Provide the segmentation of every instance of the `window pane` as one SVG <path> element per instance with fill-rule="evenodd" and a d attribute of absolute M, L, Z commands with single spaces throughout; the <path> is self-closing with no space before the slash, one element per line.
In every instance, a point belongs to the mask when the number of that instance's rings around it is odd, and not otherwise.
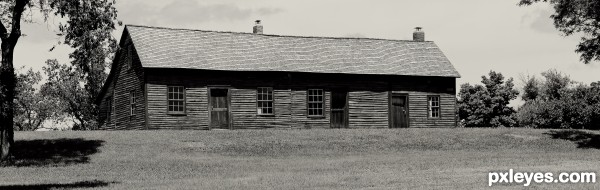
<path fill-rule="evenodd" d="M 309 116 L 322 116 L 324 111 L 323 109 L 324 95 L 323 97 L 324 93 L 323 90 L 319 89 L 309 89 L 308 92 L 308 101 L 307 99 L 308 104 L 307 107 Z"/>
<path fill-rule="evenodd" d="M 440 97 L 438 96 L 429 96 L 428 99 L 428 103 L 429 117 L 434 118 L 439 118 L 440 114 Z"/>
<path fill-rule="evenodd" d="M 171 112 L 184 112 L 185 103 L 184 101 L 185 97 L 185 93 L 184 92 L 185 88 L 180 86 L 174 86 L 176 87 L 170 86 L 172 87 L 168 87 L 168 93 L 167 91 L 168 97 L 168 111 Z"/>
<path fill-rule="evenodd" d="M 269 94 L 272 94 L 272 88 L 264 87 L 260 87 L 258 88 L 257 89 L 257 113 L 260 114 L 271 114 L 273 113 L 271 108 L 273 100 L 271 95 Z"/>

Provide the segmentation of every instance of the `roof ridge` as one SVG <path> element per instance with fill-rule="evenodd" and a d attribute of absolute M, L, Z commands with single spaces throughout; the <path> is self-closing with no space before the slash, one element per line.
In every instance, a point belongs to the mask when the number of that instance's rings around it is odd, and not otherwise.
<path fill-rule="evenodd" d="M 405 42 L 421 43 L 428 42 L 426 43 L 431 43 L 434 41 L 421 41 L 405 40 L 391 39 L 377 38 L 373 38 L 363 37 L 365 38 L 357 37 L 338 37 L 316 36 L 299 36 L 287 35 L 267 34 L 258 34 L 262 36 L 278 37 L 282 37 L 305 38 L 314 38 L 327 39 L 331 39 L 364 40 L 380 40 L 384 41 Z M 234 34 L 251 35 L 256 35 L 256 34 L 245 32 L 223 31 L 208 30 L 194 29 L 177 28 L 167 27 L 151 26 L 141 25 L 129 24 L 125 24 L 125 27 L 129 26 L 136 27 L 148 28 L 157 29 L 173 30 L 194 31 L 204 32 L 227 33 Z"/>

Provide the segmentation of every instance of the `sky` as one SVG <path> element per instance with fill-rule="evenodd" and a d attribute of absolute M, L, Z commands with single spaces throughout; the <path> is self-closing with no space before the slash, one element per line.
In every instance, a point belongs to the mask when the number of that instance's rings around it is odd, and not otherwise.
<path fill-rule="evenodd" d="M 576 36 L 565 37 L 554 28 L 550 16 L 553 12 L 553 8 L 545 3 L 526 7 L 517 6 L 518 0 L 370 0 L 219 0 L 126 0 L 117 1 L 118 19 L 125 24 L 222 31 L 251 32 L 255 20 L 262 20 L 265 34 L 301 36 L 358 37 L 410 40 L 415 27 L 420 26 L 425 32 L 427 41 L 433 41 L 438 45 L 462 76 L 457 81 L 457 86 L 463 83 L 480 84 L 482 74 L 486 75 L 491 70 L 500 72 L 507 77 L 513 77 L 517 86 L 521 86 L 520 77 L 526 75 L 537 75 L 546 70 L 555 69 L 570 76 L 573 80 L 588 83 L 600 80 L 600 63 L 583 64 L 579 59 L 579 55 L 574 52 L 580 38 Z M 49 18 L 47 23 L 34 15 L 34 22 L 23 25 L 22 30 L 27 36 L 21 38 L 16 48 L 14 61 L 17 68 L 22 66 L 40 71 L 46 59 L 56 59 L 64 63 L 69 62 L 68 54 L 72 50 L 64 45 L 57 45 L 60 40 L 56 34 L 57 26 L 61 18 Z M 113 34 L 118 40 L 123 29 L 123 25 Z M 52 52 L 48 51 L 54 46 L 57 46 Z"/>

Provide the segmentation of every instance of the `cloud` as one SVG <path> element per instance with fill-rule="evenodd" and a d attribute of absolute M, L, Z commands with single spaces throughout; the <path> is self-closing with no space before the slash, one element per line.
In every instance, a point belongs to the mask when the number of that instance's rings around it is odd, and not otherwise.
<path fill-rule="evenodd" d="M 256 14 L 257 12 L 259 16 L 264 16 L 277 14 L 283 12 L 283 9 L 279 8 L 268 8 L 264 7 L 262 8 L 258 8 L 260 9 L 256 10 Z"/>
<path fill-rule="evenodd" d="M 182 1 L 176 0 L 162 6 L 151 6 L 143 2 L 139 2 L 134 4 L 127 4 L 119 10 L 124 10 L 119 17 L 126 23 L 163 26 L 168 25 L 181 25 L 194 24 L 212 21 L 226 22 L 230 21 L 247 20 L 254 16 L 264 16 L 276 14 L 283 12 L 283 9 L 265 7 L 253 9 L 254 8 L 246 8 L 233 4 L 201 4 L 197 1 L 185 0 L 187 1 Z"/>
<path fill-rule="evenodd" d="M 558 33 L 557 29 L 556 29 L 553 24 L 553 20 L 549 17 L 555 12 L 552 8 L 548 7 L 549 8 L 539 9 L 530 14 L 527 14 L 522 17 L 522 23 L 528 25 L 528 27 L 532 29 L 537 32 L 550 34 L 554 34 Z"/>
<path fill-rule="evenodd" d="M 170 22 L 181 23 L 206 22 L 204 21 L 225 21 L 238 20 L 243 19 L 248 17 L 252 14 L 252 10 L 248 9 L 243 9 L 238 7 L 234 5 L 220 4 L 212 5 L 201 5 L 195 1 L 174 1 L 173 3 L 169 4 L 160 10 L 159 15 L 168 15 L 168 19 Z"/>
<path fill-rule="evenodd" d="M 118 3 L 116 4 L 118 12 L 118 19 L 122 21 L 127 24 L 145 24 L 152 25 L 156 24 L 157 15 L 158 11 L 156 8 L 144 3 L 136 2 L 138 3 Z"/>

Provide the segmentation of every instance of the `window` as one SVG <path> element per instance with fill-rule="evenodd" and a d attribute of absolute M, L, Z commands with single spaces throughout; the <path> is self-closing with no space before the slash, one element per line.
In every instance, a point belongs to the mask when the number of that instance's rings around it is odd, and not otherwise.
<path fill-rule="evenodd" d="M 135 91 L 130 91 L 130 116 L 131 116 L 135 115 L 136 107 L 137 109 L 136 100 L 136 95 Z"/>
<path fill-rule="evenodd" d="M 323 116 L 324 110 L 324 93 L 322 89 L 309 89 L 308 92 L 308 96 L 307 107 L 308 115 L 309 117 L 314 116 Z"/>
<path fill-rule="evenodd" d="M 428 106 L 429 118 L 439 118 L 440 116 L 440 97 L 438 96 L 428 96 Z"/>
<path fill-rule="evenodd" d="M 261 87 L 257 88 L 257 114 L 260 115 L 272 115 L 273 113 L 273 89 L 268 87 Z"/>
<path fill-rule="evenodd" d="M 169 86 L 168 89 L 168 113 L 171 114 L 185 114 L 185 88 L 182 86 Z"/>

